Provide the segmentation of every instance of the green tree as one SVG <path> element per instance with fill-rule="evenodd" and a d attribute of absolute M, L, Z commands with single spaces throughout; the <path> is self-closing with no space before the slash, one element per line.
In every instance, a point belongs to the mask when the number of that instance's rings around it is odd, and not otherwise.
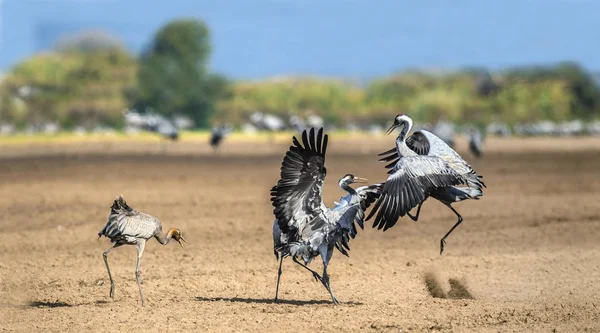
<path fill-rule="evenodd" d="M 160 29 L 155 35 L 153 41 L 141 56 L 138 74 L 138 88 L 130 94 L 133 106 L 138 110 L 143 111 L 150 107 L 162 114 L 169 116 L 176 114 L 184 114 L 190 116 L 196 123 L 196 127 L 207 127 L 210 117 L 214 111 L 216 102 L 225 92 L 227 84 L 224 78 L 208 73 L 208 61 L 211 50 L 208 27 L 201 21 L 193 19 L 182 19 L 173 21 Z"/>

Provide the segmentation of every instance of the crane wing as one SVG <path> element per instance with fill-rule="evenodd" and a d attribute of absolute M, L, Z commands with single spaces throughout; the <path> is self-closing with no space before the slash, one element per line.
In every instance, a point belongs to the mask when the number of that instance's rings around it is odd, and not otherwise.
<path fill-rule="evenodd" d="M 105 236 L 113 240 L 123 237 L 131 237 L 147 239 L 153 237 L 156 233 L 162 229 L 159 221 L 155 217 L 135 211 L 128 211 L 126 212 L 121 212 L 118 214 L 111 214 L 107 223 L 100 234 Z"/>
<path fill-rule="evenodd" d="M 373 225 L 379 229 L 384 228 L 384 231 L 396 224 L 397 220 L 423 201 L 428 193 L 437 188 L 454 185 L 465 184 L 465 179 L 460 175 L 443 160 L 434 156 L 410 156 L 401 158 L 396 165 L 384 185 L 379 199 L 367 218 L 369 220 L 378 212 Z"/>
<path fill-rule="evenodd" d="M 431 150 L 431 146 L 429 141 L 426 135 L 421 131 L 415 132 L 406 139 L 406 143 L 409 148 L 419 155 L 429 155 Z M 441 142 L 446 144 L 443 141 Z"/>
<path fill-rule="evenodd" d="M 150 215 L 139 212 L 128 206 L 122 195 L 112 202 L 111 212 L 108 218 L 108 222 L 98 235 L 99 237 L 103 235 L 108 238 L 114 241 L 124 237 L 131 237 L 148 239 L 163 229 L 158 219 Z"/>
<path fill-rule="evenodd" d="M 355 238 L 357 232 L 356 225 L 357 223 L 362 230 L 364 227 L 364 223 L 365 213 L 369 206 L 379 198 L 384 183 L 380 183 L 359 187 L 355 189 L 358 195 L 358 200 L 353 202 L 352 201 L 352 195 L 348 195 L 340 198 L 340 201 L 333 210 L 333 212 L 343 212 L 339 218 L 338 223 L 340 226 L 341 236 L 336 239 L 336 247 L 343 255 L 348 255 L 347 250 L 349 250 L 349 240 Z"/>
<path fill-rule="evenodd" d="M 385 183 L 381 183 L 360 187 L 355 189 L 360 198 L 360 209 L 356 215 L 354 221 L 362 228 L 364 227 L 364 223 L 365 213 L 370 206 L 378 199 L 380 198 L 381 192 L 383 188 Z"/>
<path fill-rule="evenodd" d="M 273 212 L 283 233 L 287 233 L 291 230 L 299 230 L 307 223 L 326 210 L 322 200 L 322 188 L 326 173 L 324 165 L 328 136 L 323 134 L 323 128 L 319 129 L 315 138 L 314 128 L 311 128 L 309 136 L 305 129 L 302 134 L 302 144 L 293 136 L 293 142 L 283 159 L 279 181 L 271 190 L 271 200 L 274 207 Z"/>
<path fill-rule="evenodd" d="M 400 158 L 398 155 L 397 149 L 395 147 L 391 149 L 382 153 L 378 154 L 378 156 L 382 156 L 382 158 L 378 160 L 381 162 L 390 162 L 384 167 L 391 170 L 388 170 L 388 174 L 389 174 L 393 173 L 393 169 L 396 164 L 399 160 Z"/>
<path fill-rule="evenodd" d="M 476 173 L 468 163 L 453 149 L 435 134 L 425 130 L 421 130 L 420 133 L 429 143 L 430 148 L 427 155 L 432 156 L 437 156 L 443 160 L 460 175 L 465 177 L 467 181 L 467 185 L 472 188 L 475 188 L 479 190 L 486 186 L 481 180 L 482 176 L 476 174 Z"/>
<path fill-rule="evenodd" d="M 419 155 L 432 156 L 438 157 L 445 162 L 459 174 L 466 177 L 468 186 L 474 188 L 481 190 L 486 185 L 481 180 L 482 176 L 477 175 L 470 165 L 453 149 L 444 141 L 434 134 L 426 130 L 421 130 L 415 132 L 406 139 L 406 145 L 412 150 Z M 401 157 L 395 148 L 394 148 L 377 155 L 383 157 L 378 161 L 391 162 L 384 167 L 388 169 L 388 174 L 393 174 L 396 166 Z"/>
<path fill-rule="evenodd" d="M 419 131 L 417 131 L 407 138 L 405 142 L 409 148 L 419 155 L 428 155 L 430 151 L 430 146 L 429 142 L 427 138 L 424 134 Z M 378 161 L 387 162 L 391 162 L 384 167 L 390 169 L 387 174 L 391 174 L 394 172 L 393 170 L 398 161 L 402 156 L 400 156 L 396 148 L 391 149 L 377 155 L 383 157 Z"/>

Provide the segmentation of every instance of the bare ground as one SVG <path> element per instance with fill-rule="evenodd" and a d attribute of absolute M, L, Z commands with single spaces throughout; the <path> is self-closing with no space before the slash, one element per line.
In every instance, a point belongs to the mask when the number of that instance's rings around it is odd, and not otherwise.
<path fill-rule="evenodd" d="M 290 142 L 264 143 L 226 142 L 220 154 L 212 154 L 205 143 L 183 142 L 176 144 L 113 143 L 0 147 L 0 329 L 6 331 L 82 332 L 147 331 L 339 331 L 402 332 L 410 331 L 499 332 L 596 332 L 600 331 L 600 175 L 600 139 L 503 140 L 491 138 L 484 158 L 475 161 L 465 150 L 462 140 L 458 149 L 484 178 L 488 188 L 482 200 L 456 204 L 466 221 L 449 237 L 444 255 L 439 256 L 439 238 L 455 223 L 455 216 L 439 202 L 427 201 L 417 224 L 406 217 L 386 233 L 367 227 L 352 243 L 349 259 L 336 252 L 330 266 L 331 281 L 341 306 L 333 306 L 324 288 L 288 259 L 284 264 L 280 303 L 273 303 L 277 265 L 272 249 L 271 227 L 273 220 L 268 192 L 277 180 L 282 157 Z M 172 226 L 182 229 L 189 242 L 185 249 L 170 243 L 166 248 L 151 240 L 142 259 L 142 278 L 148 305 L 141 308 L 135 278 L 135 248 L 126 246 L 113 251 L 109 258 L 116 282 L 116 300 L 108 298 L 109 284 L 101 253 L 111 245 L 96 236 L 105 223 L 113 197 L 121 193 L 135 209 L 156 215 L 167 229 Z M 328 171 L 324 197 L 328 206 L 342 194 L 335 183 L 345 172 L 368 178 L 372 183 L 385 179 L 385 171 L 374 155 L 392 146 L 393 137 L 376 138 L 369 143 L 332 137 L 326 163 Z M 319 259 L 310 265 L 320 271 Z"/>

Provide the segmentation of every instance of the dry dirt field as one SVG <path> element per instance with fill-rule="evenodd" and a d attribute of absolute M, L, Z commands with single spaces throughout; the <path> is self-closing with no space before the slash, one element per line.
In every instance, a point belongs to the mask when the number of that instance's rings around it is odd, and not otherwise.
<path fill-rule="evenodd" d="M 277 181 L 282 157 L 292 139 L 273 143 L 225 141 L 221 152 L 214 155 L 204 141 L 167 144 L 125 142 L 48 145 L 0 145 L 0 330 L 22 332 L 242 331 L 369 332 L 416 332 L 427 331 L 458 332 L 600 332 L 600 139 L 488 139 L 485 157 L 474 161 L 461 140 L 457 149 L 483 177 L 488 187 L 483 199 L 454 205 L 466 221 L 449 237 L 444 255 L 439 255 L 439 240 L 455 221 L 455 216 L 441 204 L 429 199 L 417 224 L 404 217 L 395 227 L 383 233 L 367 226 L 352 243 L 349 259 L 336 251 L 330 266 L 332 286 L 342 305 L 333 306 L 325 289 L 289 259 L 285 259 L 279 303 L 273 302 L 277 265 L 272 249 L 272 216 L 268 190 Z M 158 216 L 164 228 L 179 227 L 189 242 L 184 250 L 175 243 L 164 247 L 154 240 L 149 241 L 142 262 L 143 287 L 148 304 L 142 309 L 135 280 L 135 248 L 127 245 L 112 252 L 109 259 L 116 282 L 116 300 L 110 300 L 108 279 L 101 253 L 111 245 L 107 239 L 96 240 L 106 221 L 113 198 L 121 192 L 135 209 Z M 341 194 L 336 181 L 347 172 L 375 182 L 385 180 L 385 172 L 375 155 L 393 145 L 393 136 L 372 137 L 370 142 L 332 135 L 328 152 L 325 203 L 330 206 Z M 322 266 L 317 258 L 310 266 L 320 271 Z"/>

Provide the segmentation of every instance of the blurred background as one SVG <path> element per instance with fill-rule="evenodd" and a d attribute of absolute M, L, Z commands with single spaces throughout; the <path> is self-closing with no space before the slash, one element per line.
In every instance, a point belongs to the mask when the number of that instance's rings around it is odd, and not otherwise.
<path fill-rule="evenodd" d="M 176 140 L 180 132 L 216 128 L 243 132 L 293 130 L 323 125 L 330 130 L 383 131 L 396 113 L 408 113 L 422 127 L 460 129 L 471 124 L 487 135 L 600 135 L 600 31 L 596 13 L 600 12 L 600 2 L 580 0 L 529 0 L 432 2 L 413 4 L 391 0 L 377 1 L 346 0 L 330 1 L 305 0 L 203 1 L 179 0 L 151 3 L 141 0 L 0 0 L 0 135 L 46 133 L 137 133 L 148 130 Z"/>
<path fill-rule="evenodd" d="M 157 327 L 186 332 L 272 331 L 347 332 L 600 332 L 600 204 L 600 1 L 588 0 L 201 0 L 0 0 L 0 233 L 0 324 L 5 332 L 119 332 L 156 331 Z M 395 134 L 384 135 L 397 113 L 407 113 L 414 121 L 414 129 L 428 128 L 463 155 L 487 184 L 483 198 L 454 205 L 465 221 L 449 238 L 444 255 L 439 255 L 440 239 L 458 219 L 445 205 L 428 199 L 417 224 L 405 217 L 385 233 L 370 227 L 371 219 L 353 242 L 349 259 L 337 253 L 332 260 L 332 285 L 343 306 L 331 307 L 328 293 L 301 267 L 285 261 L 280 303 L 273 303 L 278 266 L 273 253 L 273 206 L 268 192 L 281 176 L 282 159 L 297 132 L 309 126 L 324 126 L 329 135 L 323 201 L 328 206 L 340 201 L 339 179 L 349 172 L 377 184 L 389 178 L 377 154 L 394 147 Z M 97 240 L 115 196 L 123 194 L 132 208 L 160 218 L 164 229 L 179 227 L 189 242 L 184 249 L 151 241 L 145 247 L 141 274 L 149 307 L 140 310 L 133 246 L 111 252 L 110 263 L 116 282 L 116 299 L 109 299 L 109 278 L 101 254 L 110 246 L 107 239 Z M 320 272 L 321 259 L 310 266 Z"/>

